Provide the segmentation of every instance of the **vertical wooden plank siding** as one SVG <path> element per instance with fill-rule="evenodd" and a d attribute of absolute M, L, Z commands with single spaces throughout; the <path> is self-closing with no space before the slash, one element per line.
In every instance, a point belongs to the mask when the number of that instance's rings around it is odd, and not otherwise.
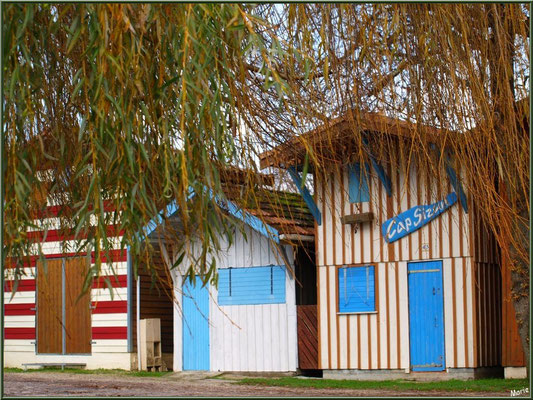
<path fill-rule="evenodd" d="M 209 343 L 210 371 L 295 371 L 298 365 L 297 311 L 295 301 L 295 282 L 290 272 L 285 270 L 285 303 L 261 304 L 219 305 L 218 300 L 218 290 L 213 284 L 209 288 Z M 272 247 L 268 240 L 252 229 L 245 227 L 246 241 L 240 232 L 234 236 L 234 242 L 230 247 L 225 238 L 221 242 L 223 252 L 217 255 L 217 268 L 240 268 L 279 265 L 283 264 L 276 249 Z M 174 347 L 175 358 L 180 358 L 182 354 L 182 344 L 178 341 Z M 295 262 L 291 247 L 284 247 L 291 263 Z M 174 281 L 180 281 L 182 271 L 176 271 Z M 200 251 L 200 247 L 192 243 L 193 254 Z M 319 280 L 324 279 L 320 275 Z"/>
<path fill-rule="evenodd" d="M 318 296 L 320 367 L 328 369 L 401 369 L 409 367 L 409 331 L 404 322 L 408 316 L 407 281 L 407 261 L 443 259 L 443 267 L 446 321 L 448 336 L 446 340 L 447 368 L 475 367 L 484 364 L 496 365 L 501 347 L 498 327 L 501 322 L 498 315 L 497 294 L 499 275 L 494 269 L 483 270 L 478 263 L 475 256 L 488 258 L 486 262 L 497 267 L 493 256 L 497 254 L 496 243 L 486 229 L 479 228 L 479 212 L 474 208 L 466 215 L 458 203 L 436 219 L 417 231 L 391 244 L 384 242 L 381 233 L 381 224 L 387 219 L 416 205 L 430 204 L 440 200 L 453 190 L 448 182 L 440 188 L 427 173 L 418 173 L 414 161 L 407 176 L 403 170 L 388 168 L 393 188 L 393 195 L 389 199 L 376 176 L 371 176 L 369 180 L 370 203 L 349 204 L 347 170 L 332 168 L 317 179 L 316 198 L 323 217 L 322 226 L 317 226 Z M 377 283 L 376 302 L 377 313 L 352 315 L 337 314 L 337 267 L 344 265 L 365 265 L 375 262 Z M 374 221 L 356 226 L 342 224 L 341 216 L 359 212 L 374 212 Z M 484 250 L 483 239 L 491 246 Z M 494 297 L 486 294 L 496 290 Z M 423 249 L 424 244 L 430 245 L 428 249 Z M 480 291 L 480 284 L 486 288 Z"/>
<path fill-rule="evenodd" d="M 37 304 L 38 308 L 37 313 L 37 352 L 43 354 L 57 354 L 62 353 L 62 283 L 62 273 L 63 259 L 48 260 L 45 267 L 42 262 L 38 262 L 37 271 Z"/>
<path fill-rule="evenodd" d="M 86 354 L 91 352 L 91 327 L 90 304 L 90 292 L 88 291 L 82 295 L 83 284 L 88 271 L 88 261 L 86 257 L 76 257 L 65 260 L 65 278 L 66 282 L 65 305 L 66 319 L 65 317 L 66 353 Z"/>
<path fill-rule="evenodd" d="M 501 362 L 503 366 L 518 367 L 526 366 L 526 362 L 522 344 L 518 331 L 518 324 L 516 318 L 516 314 L 512 299 L 511 287 L 512 287 L 509 261 L 506 257 L 502 257 L 502 267 L 501 271 L 502 275 L 501 297 L 502 309 L 501 314 L 502 318 L 501 355 Z"/>

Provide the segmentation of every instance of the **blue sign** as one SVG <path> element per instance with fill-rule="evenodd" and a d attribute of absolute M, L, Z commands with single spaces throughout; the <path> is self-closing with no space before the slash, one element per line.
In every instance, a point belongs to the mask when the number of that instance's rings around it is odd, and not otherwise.
<path fill-rule="evenodd" d="M 422 227 L 437 217 L 457 202 L 457 196 L 455 192 L 448 194 L 445 199 L 433 204 L 428 205 L 416 206 L 386 221 L 382 225 L 382 234 L 384 237 L 386 242 L 391 243 L 406 236 Z"/>

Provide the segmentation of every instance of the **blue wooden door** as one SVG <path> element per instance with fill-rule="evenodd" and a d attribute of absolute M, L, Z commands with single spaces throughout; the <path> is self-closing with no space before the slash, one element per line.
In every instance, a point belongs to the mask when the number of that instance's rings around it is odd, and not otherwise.
<path fill-rule="evenodd" d="M 202 288 L 202 282 L 198 276 L 193 284 L 187 278 L 183 284 L 182 306 L 183 324 L 183 370 L 209 370 L 209 326 L 208 322 L 209 314 L 209 297 L 207 285 Z"/>
<path fill-rule="evenodd" d="M 416 371 L 440 371 L 445 369 L 444 321 L 443 310 L 443 294 L 442 261 L 429 261 L 429 262 L 408 263 L 409 312 L 410 340 L 410 350 L 411 370 Z"/>

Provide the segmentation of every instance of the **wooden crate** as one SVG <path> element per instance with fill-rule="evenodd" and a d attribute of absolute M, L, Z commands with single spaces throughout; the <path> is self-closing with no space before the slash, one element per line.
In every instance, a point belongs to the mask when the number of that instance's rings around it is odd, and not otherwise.
<path fill-rule="evenodd" d="M 152 318 L 148 319 L 141 319 L 140 324 L 140 339 L 141 347 L 140 351 L 141 365 L 141 370 L 150 371 L 158 371 L 162 369 L 161 335 L 161 326 L 159 318 Z"/>

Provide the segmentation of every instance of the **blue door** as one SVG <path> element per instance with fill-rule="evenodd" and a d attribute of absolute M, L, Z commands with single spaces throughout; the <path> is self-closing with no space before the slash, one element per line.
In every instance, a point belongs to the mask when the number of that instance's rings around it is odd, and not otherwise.
<path fill-rule="evenodd" d="M 410 350 L 411 370 L 416 371 L 441 371 L 445 369 L 444 321 L 443 310 L 443 294 L 442 261 L 408 263 L 409 312 L 410 340 Z"/>
<path fill-rule="evenodd" d="M 200 278 L 196 277 L 194 284 L 187 279 L 183 283 L 182 307 L 183 323 L 183 370 L 209 370 L 209 326 L 208 322 L 209 314 L 209 297 L 207 285 L 203 287 Z"/>

